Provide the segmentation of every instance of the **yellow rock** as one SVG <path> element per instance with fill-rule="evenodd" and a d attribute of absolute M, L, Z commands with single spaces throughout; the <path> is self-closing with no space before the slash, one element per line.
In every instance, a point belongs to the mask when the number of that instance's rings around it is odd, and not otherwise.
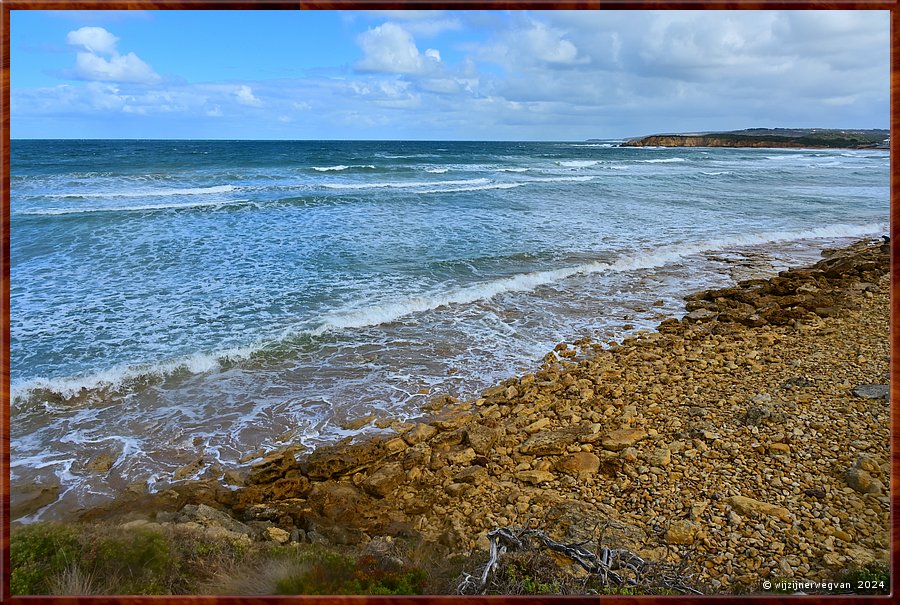
<path fill-rule="evenodd" d="M 791 516 L 789 511 L 785 508 L 774 505 L 743 496 L 731 496 L 727 501 L 737 512 L 744 515 L 748 515 L 752 513 L 758 513 L 770 516 L 774 516 L 785 522 L 791 522 Z"/>

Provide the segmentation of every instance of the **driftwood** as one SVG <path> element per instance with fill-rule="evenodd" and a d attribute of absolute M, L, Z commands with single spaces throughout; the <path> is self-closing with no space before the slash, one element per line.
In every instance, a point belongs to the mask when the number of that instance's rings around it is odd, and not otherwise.
<path fill-rule="evenodd" d="M 458 594 L 486 594 L 493 576 L 497 570 L 501 556 L 508 552 L 521 551 L 533 549 L 535 544 L 565 556 L 589 574 L 584 585 L 594 579 L 600 588 L 620 589 L 625 588 L 646 592 L 673 591 L 683 594 L 704 594 L 688 584 L 691 577 L 685 561 L 679 565 L 649 561 L 626 549 L 599 546 L 602 542 L 602 532 L 596 554 L 584 547 L 585 542 L 568 544 L 558 542 L 548 537 L 544 531 L 535 529 L 503 527 L 494 529 L 486 535 L 490 541 L 489 559 L 478 577 L 466 573 L 457 588 Z M 593 589 L 585 592 L 597 592 Z"/>

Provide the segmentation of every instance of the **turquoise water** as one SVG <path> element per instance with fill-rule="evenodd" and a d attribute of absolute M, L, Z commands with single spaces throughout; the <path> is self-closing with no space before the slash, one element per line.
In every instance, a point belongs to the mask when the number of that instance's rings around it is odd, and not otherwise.
<path fill-rule="evenodd" d="M 233 463 L 246 452 L 274 446 L 276 436 L 310 445 L 343 437 L 341 422 L 376 412 L 413 417 L 429 391 L 468 396 L 497 379 L 532 367 L 557 342 L 590 336 L 602 342 L 682 313 L 681 296 L 694 290 L 816 259 L 821 247 L 888 231 L 889 157 L 884 151 L 619 148 L 612 142 L 564 143 L 387 142 L 19 141 L 11 142 L 11 348 L 13 481 L 61 481 L 65 502 L 82 503 L 106 496 L 130 481 L 148 479 L 152 490 L 166 485 L 173 470 L 201 453 L 208 464 Z M 83 462 L 102 451 L 118 458 L 107 477 L 85 471 Z"/>

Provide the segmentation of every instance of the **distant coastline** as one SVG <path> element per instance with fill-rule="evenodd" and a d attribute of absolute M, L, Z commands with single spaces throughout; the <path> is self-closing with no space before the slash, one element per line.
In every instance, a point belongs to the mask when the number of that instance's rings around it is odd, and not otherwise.
<path fill-rule="evenodd" d="M 859 149 L 889 149 L 889 130 L 787 129 L 751 129 L 723 132 L 664 134 L 658 134 L 625 140 L 620 146 L 629 147 L 659 146 L 666 147 L 741 147 L 764 148 L 836 148 Z"/>

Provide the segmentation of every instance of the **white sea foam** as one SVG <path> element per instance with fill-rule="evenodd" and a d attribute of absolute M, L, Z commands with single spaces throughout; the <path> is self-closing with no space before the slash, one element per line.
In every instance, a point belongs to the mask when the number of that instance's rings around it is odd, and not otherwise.
<path fill-rule="evenodd" d="M 500 168 L 499 171 L 504 172 L 513 172 L 517 173 L 526 172 L 530 170 L 530 168 L 522 167 L 511 167 L 507 168 Z"/>
<path fill-rule="evenodd" d="M 46 390 L 68 399 L 79 395 L 86 391 L 101 389 L 117 390 L 127 383 L 143 377 L 152 377 L 161 378 L 179 371 L 185 371 L 191 374 L 200 374 L 218 370 L 222 361 L 235 361 L 248 358 L 261 347 L 253 346 L 244 348 L 234 348 L 211 353 L 199 353 L 157 363 L 135 364 L 124 364 L 82 376 L 51 378 L 32 378 L 13 383 L 10 388 L 11 399 L 14 404 L 24 402 L 33 391 Z"/>
<path fill-rule="evenodd" d="M 450 188 L 439 188 L 418 190 L 417 193 L 429 194 L 440 193 L 449 193 L 474 191 L 511 189 L 530 184 L 541 183 L 566 182 L 586 182 L 596 178 L 592 176 L 572 176 L 570 177 L 555 177 L 533 178 L 526 180 L 515 182 L 500 183 L 496 182 L 488 182 L 487 184 Z"/>
<path fill-rule="evenodd" d="M 597 177 L 591 176 L 563 176 L 559 177 L 541 177 L 529 179 L 522 182 L 531 183 L 563 182 L 585 182 L 594 180 Z"/>
<path fill-rule="evenodd" d="M 661 158 L 657 159 L 637 160 L 638 162 L 647 163 L 672 163 L 683 162 L 687 161 L 683 158 Z"/>
<path fill-rule="evenodd" d="M 473 186 L 450 188 L 417 190 L 417 193 L 427 194 L 465 192 L 491 190 L 500 190 L 516 188 L 524 185 L 527 183 L 492 183 L 492 184 Z"/>
<path fill-rule="evenodd" d="M 52 194 L 43 195 L 42 197 L 59 198 L 117 198 L 160 197 L 194 195 L 203 195 L 232 192 L 238 188 L 232 185 L 219 185 L 208 187 L 176 188 L 141 190 L 134 191 L 132 190 L 127 190 L 108 192 L 91 192 Z"/>
<path fill-rule="evenodd" d="M 323 167 L 313 167 L 313 170 L 321 172 L 338 171 L 342 171 L 347 170 L 352 168 L 357 169 L 373 169 L 377 168 L 373 165 L 356 165 L 352 166 L 344 165 L 335 165 L 337 166 Z"/>
<path fill-rule="evenodd" d="M 145 204 L 129 206 L 84 207 L 66 208 L 50 208 L 21 211 L 15 214 L 27 215 L 46 216 L 92 213 L 134 212 L 181 209 L 204 208 L 211 207 L 236 206 L 256 203 L 246 199 L 226 200 L 202 201 L 191 203 L 173 203 Z"/>
<path fill-rule="evenodd" d="M 429 173 L 440 174 L 448 172 L 450 170 L 447 168 L 430 168 L 425 171 Z"/>
<path fill-rule="evenodd" d="M 561 161 L 556 163 L 562 167 L 579 168 L 584 168 L 594 166 L 601 162 L 598 160 L 573 160 L 569 161 Z"/>
<path fill-rule="evenodd" d="M 477 179 L 438 181 L 400 181 L 384 182 L 362 183 L 328 183 L 321 185 L 327 189 L 347 190 L 377 189 L 380 188 L 414 188 L 465 185 L 476 185 L 488 183 L 490 179 L 482 178 Z"/>
<path fill-rule="evenodd" d="M 719 171 L 707 172 L 701 171 L 701 174 L 709 176 L 713 176 L 730 175 L 734 173 L 731 171 Z"/>
<path fill-rule="evenodd" d="M 739 246 L 748 246 L 779 242 L 811 239 L 857 237 L 887 232 L 887 224 L 850 225 L 838 224 L 814 229 L 797 231 L 775 231 L 735 236 L 686 244 L 665 246 L 631 255 L 625 255 L 613 262 L 593 262 L 552 270 L 527 273 L 462 288 L 446 293 L 433 293 L 361 308 L 341 311 L 325 316 L 321 324 L 313 333 L 318 334 L 335 330 L 373 326 L 395 321 L 412 314 L 428 311 L 452 304 L 469 304 L 509 292 L 529 291 L 576 275 L 603 272 L 619 272 L 660 267 L 700 252 Z"/>

